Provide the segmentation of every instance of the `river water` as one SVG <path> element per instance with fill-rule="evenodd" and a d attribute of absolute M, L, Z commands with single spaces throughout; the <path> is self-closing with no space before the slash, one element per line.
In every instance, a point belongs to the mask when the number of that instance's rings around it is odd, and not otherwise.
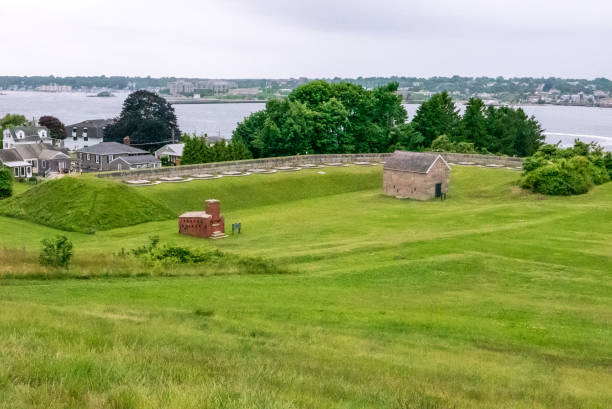
<path fill-rule="evenodd" d="M 0 95 L 0 116 L 10 113 L 22 114 L 29 118 L 50 115 L 56 116 L 67 125 L 88 119 L 109 118 L 118 116 L 127 93 L 115 93 L 115 97 L 100 98 L 90 97 L 83 93 L 10 92 L 6 91 L 4 95 Z M 535 115 L 545 129 L 547 142 L 554 143 L 561 141 L 563 145 L 571 145 L 576 138 L 586 142 L 597 142 L 607 150 L 612 150 L 612 109 L 601 108 L 536 105 L 521 107 L 530 115 Z M 219 135 L 229 138 L 237 123 L 253 112 L 263 109 L 265 105 L 257 103 L 253 104 L 208 104 L 174 105 L 180 129 L 185 132 L 207 133 L 211 135 Z M 411 119 L 418 107 L 415 103 L 404 105 Z"/>

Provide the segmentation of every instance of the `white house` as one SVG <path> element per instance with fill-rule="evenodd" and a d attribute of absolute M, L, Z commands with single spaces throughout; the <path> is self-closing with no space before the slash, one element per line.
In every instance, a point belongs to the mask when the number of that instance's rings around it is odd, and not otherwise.
<path fill-rule="evenodd" d="M 180 163 L 182 156 L 185 143 L 179 143 L 177 144 L 170 144 L 166 145 L 159 149 L 154 152 L 155 157 L 160 160 L 163 157 L 168 157 L 170 162 L 176 165 L 180 165 Z"/>
<path fill-rule="evenodd" d="M 49 134 L 49 130 L 45 127 L 39 126 L 18 126 L 14 127 L 9 127 L 3 131 L 3 149 L 10 149 L 20 144 L 34 144 L 43 143 L 52 144 L 52 140 Z"/>
<path fill-rule="evenodd" d="M 110 124 L 114 123 L 114 119 L 96 119 L 94 120 L 88 120 L 78 123 L 69 125 L 65 127 L 66 136 L 63 142 L 63 147 L 73 151 L 80 150 L 103 142 L 104 129 Z"/>

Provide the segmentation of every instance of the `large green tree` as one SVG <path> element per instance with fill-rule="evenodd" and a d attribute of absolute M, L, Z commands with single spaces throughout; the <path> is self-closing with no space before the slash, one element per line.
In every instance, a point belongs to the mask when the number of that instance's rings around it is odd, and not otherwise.
<path fill-rule="evenodd" d="M 412 120 L 412 127 L 423 136 L 425 145 L 430 146 L 434 139 L 441 135 L 455 136 L 458 131 L 458 125 L 460 121 L 459 111 L 456 107 L 452 99 L 446 91 L 434 95 L 419 107 L 416 114 Z"/>
<path fill-rule="evenodd" d="M 104 133 L 104 141 L 122 142 L 125 137 L 129 135 L 131 144 L 146 150 L 153 151 L 164 145 L 178 140 L 181 135 L 174 109 L 165 99 L 150 91 L 140 90 L 129 95 L 124 102 L 120 116 L 116 122 L 106 127 Z"/>
<path fill-rule="evenodd" d="M 51 138 L 58 139 L 65 139 L 66 136 L 65 131 L 65 127 L 63 123 L 56 117 L 47 115 L 48 116 L 41 116 L 38 121 L 39 125 L 48 128 L 50 133 Z"/>
<path fill-rule="evenodd" d="M 238 125 L 232 137 L 236 141 L 242 141 L 256 157 L 319 153 L 385 152 L 392 148 L 393 129 L 405 123 L 407 115 L 400 98 L 396 93 L 399 84 L 395 83 L 369 91 L 358 85 L 346 83 L 333 84 L 322 81 L 314 81 L 297 88 L 284 100 L 270 100 L 266 105 L 266 109 L 251 115 Z"/>

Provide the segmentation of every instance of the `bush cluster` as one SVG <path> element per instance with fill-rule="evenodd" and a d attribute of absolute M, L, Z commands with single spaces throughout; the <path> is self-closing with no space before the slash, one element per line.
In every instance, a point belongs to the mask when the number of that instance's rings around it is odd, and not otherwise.
<path fill-rule="evenodd" d="M 60 235 L 50 239 L 43 239 L 42 242 L 43 248 L 39 257 L 39 261 L 41 265 L 59 268 L 67 268 L 73 255 L 72 251 L 73 247 L 72 243 L 66 236 Z"/>
<path fill-rule="evenodd" d="M 148 244 L 128 251 L 132 255 L 138 257 L 147 263 L 158 266 L 170 265 L 191 264 L 204 265 L 210 267 L 234 269 L 246 274 L 276 274 L 284 272 L 271 260 L 259 257 L 254 257 L 240 256 L 215 249 L 211 250 L 203 250 L 187 248 L 182 246 L 160 245 L 160 240 L 158 236 L 151 236 Z M 125 256 L 127 252 L 123 251 L 119 254 Z"/>
<path fill-rule="evenodd" d="M 193 136 L 187 135 L 182 139 L 185 144 L 181 161 L 181 165 L 216 162 L 238 160 L 252 159 L 252 155 L 244 143 L 237 141 L 228 142 L 224 140 L 218 141 L 210 146 L 205 137 L 199 137 L 194 134 Z"/>
<path fill-rule="evenodd" d="M 13 174 L 10 168 L 4 167 L 0 165 L 0 199 L 7 198 L 11 196 L 13 191 Z"/>
<path fill-rule="evenodd" d="M 523 167 L 524 171 L 520 183 L 523 188 L 529 189 L 535 192 L 550 195 L 574 195 L 586 193 L 591 187 L 608 182 L 612 176 L 612 155 L 608 153 L 604 154 L 601 148 L 594 143 L 588 144 L 576 140 L 573 148 L 561 149 L 558 145 L 544 145 L 532 156 L 525 159 Z"/>

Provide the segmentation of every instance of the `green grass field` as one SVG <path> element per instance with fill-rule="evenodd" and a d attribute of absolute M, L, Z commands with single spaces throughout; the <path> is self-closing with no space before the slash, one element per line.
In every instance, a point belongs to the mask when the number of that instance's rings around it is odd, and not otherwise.
<path fill-rule="evenodd" d="M 0 408 L 23 408 L 608 408 L 612 397 L 612 182 L 581 196 L 556 198 L 525 193 L 515 186 L 520 173 L 502 169 L 454 167 L 449 200 L 424 202 L 402 201 L 381 195 L 381 168 L 346 167 L 288 173 L 132 188 L 134 193 L 174 213 L 201 208 L 205 198 L 220 198 L 227 225 L 241 221 L 243 234 L 215 242 L 179 236 L 175 218 L 84 234 L 63 231 L 75 244 L 75 263 L 61 280 L 36 265 L 41 239 L 61 232 L 28 220 L 0 217 L 0 343 Z M 144 244 L 150 235 L 159 235 L 163 243 L 221 250 L 242 255 L 268 257 L 291 272 L 278 275 L 221 274 L 165 277 L 162 273 L 132 277 L 118 276 L 140 267 L 119 261 L 112 253 Z"/>

